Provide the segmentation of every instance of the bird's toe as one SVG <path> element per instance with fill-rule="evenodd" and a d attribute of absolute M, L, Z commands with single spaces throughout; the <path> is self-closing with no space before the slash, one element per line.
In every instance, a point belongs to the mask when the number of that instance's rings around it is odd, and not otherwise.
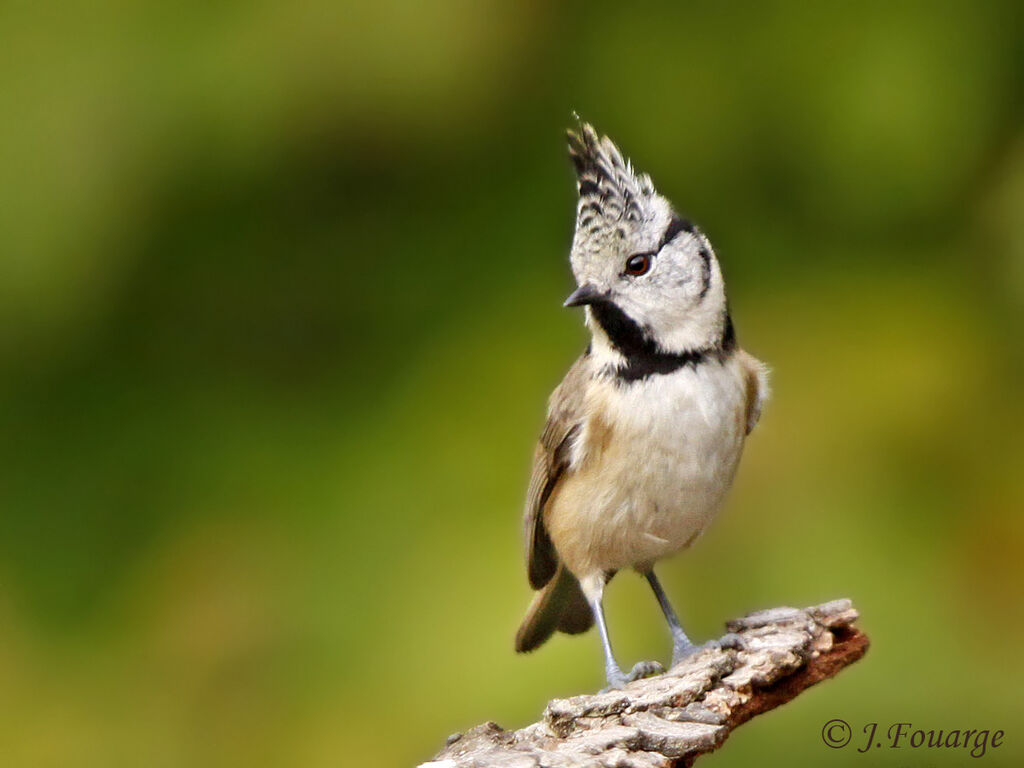
<path fill-rule="evenodd" d="M 642 661 L 636 663 L 627 677 L 628 681 L 632 681 L 665 673 L 665 667 L 660 663 L 656 661 Z"/>

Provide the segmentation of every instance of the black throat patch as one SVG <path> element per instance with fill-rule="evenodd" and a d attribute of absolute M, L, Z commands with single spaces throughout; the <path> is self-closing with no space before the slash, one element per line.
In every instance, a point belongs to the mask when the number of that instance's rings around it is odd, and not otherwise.
<path fill-rule="evenodd" d="M 600 326 L 614 347 L 624 357 L 624 362 L 609 369 L 620 382 L 631 383 L 651 376 L 668 374 L 688 365 L 695 367 L 710 360 L 721 362 L 736 346 L 735 335 L 730 315 L 726 315 L 723 336 L 717 343 L 709 346 L 677 353 L 664 352 L 643 328 L 611 301 L 601 300 L 590 305 L 595 320 Z"/>

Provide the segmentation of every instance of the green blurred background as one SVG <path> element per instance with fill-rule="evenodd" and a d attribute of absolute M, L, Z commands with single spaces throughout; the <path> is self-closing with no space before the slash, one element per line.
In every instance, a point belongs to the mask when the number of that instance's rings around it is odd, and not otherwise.
<path fill-rule="evenodd" d="M 574 109 L 609 134 L 713 240 L 726 270 L 740 342 L 773 367 L 775 395 L 750 443 L 726 512 L 692 551 L 660 569 L 692 636 L 717 636 L 724 620 L 758 608 L 853 597 L 874 644 L 866 659 L 840 677 L 740 730 L 707 768 L 769 760 L 864 766 L 866 756 L 824 748 L 818 733 L 827 718 L 945 728 L 1005 728 L 1005 746 L 982 759 L 992 766 L 1024 762 L 1021 636 L 1024 380 L 1024 40 L 1018 2 L 817 4 L 449 2 L 146 4 L 109 1 L 0 5 L 0 763 L 4 766 L 405 766 L 429 758 L 449 733 L 491 718 L 510 728 L 535 720 L 548 698 L 593 690 L 603 683 L 597 637 L 557 638 L 533 656 L 515 657 L 511 638 L 530 596 L 521 560 L 520 507 L 546 397 L 585 342 L 580 315 L 564 311 L 575 191 L 562 136 Z M 642 580 L 625 574 L 609 590 L 609 620 L 622 662 L 669 655 L 669 638 Z M 871 764 L 964 765 L 964 752 L 877 751 Z"/>

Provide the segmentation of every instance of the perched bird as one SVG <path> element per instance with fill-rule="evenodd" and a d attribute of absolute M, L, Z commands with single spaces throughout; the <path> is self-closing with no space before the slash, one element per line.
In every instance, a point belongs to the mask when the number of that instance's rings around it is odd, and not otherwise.
<path fill-rule="evenodd" d="M 648 579 L 672 632 L 674 664 L 695 651 L 652 570 L 657 561 L 689 547 L 710 522 L 730 487 L 745 439 L 755 425 L 768 392 L 766 366 L 739 348 L 730 316 L 722 272 L 708 238 L 655 190 L 649 175 L 637 173 L 608 137 L 600 137 L 588 123 L 568 132 L 570 155 L 576 170 L 579 199 L 570 261 L 578 286 L 565 302 L 566 307 L 583 307 L 592 342 L 551 395 L 547 420 L 535 454 L 524 512 L 528 578 L 537 593 L 516 636 L 516 651 L 535 650 L 557 630 L 572 634 L 585 631 L 596 621 L 603 647 L 608 685 L 614 688 L 659 669 L 654 662 L 642 662 L 626 675 L 614 659 L 602 608 L 604 586 L 617 571 L 632 568 Z"/>

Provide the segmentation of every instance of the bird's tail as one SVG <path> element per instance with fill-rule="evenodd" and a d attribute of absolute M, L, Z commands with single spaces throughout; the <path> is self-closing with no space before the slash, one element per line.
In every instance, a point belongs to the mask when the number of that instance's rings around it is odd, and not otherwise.
<path fill-rule="evenodd" d="M 527 652 L 539 648 L 556 630 L 571 634 L 583 633 L 593 625 L 593 615 L 577 579 L 560 563 L 556 572 L 548 583 L 536 594 L 516 635 L 514 648 L 518 652 Z"/>

